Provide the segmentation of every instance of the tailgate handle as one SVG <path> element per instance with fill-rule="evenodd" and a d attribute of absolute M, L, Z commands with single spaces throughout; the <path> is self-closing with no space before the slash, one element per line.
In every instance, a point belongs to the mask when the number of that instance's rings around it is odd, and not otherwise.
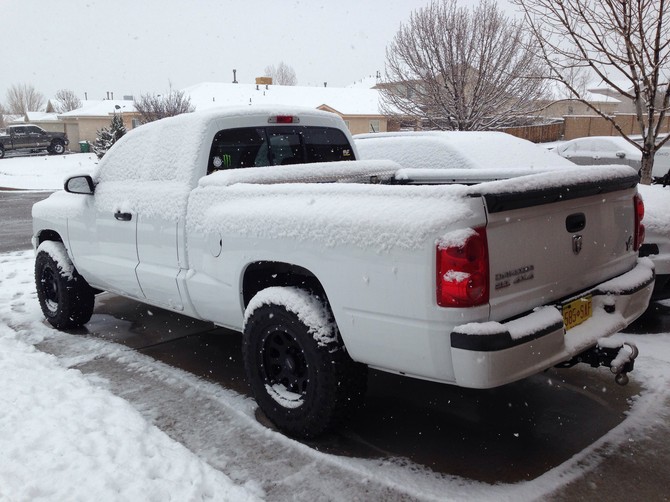
<path fill-rule="evenodd" d="M 566 219 L 566 230 L 570 233 L 574 233 L 582 231 L 586 225 L 586 217 L 584 213 L 576 213 L 569 215 Z"/>

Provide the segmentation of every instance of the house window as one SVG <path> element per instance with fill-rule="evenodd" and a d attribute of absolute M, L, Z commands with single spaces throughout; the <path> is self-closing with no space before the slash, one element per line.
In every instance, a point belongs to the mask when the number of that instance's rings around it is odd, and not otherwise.
<path fill-rule="evenodd" d="M 140 120 L 137 118 L 132 118 L 131 123 L 131 125 L 132 129 L 133 129 L 140 126 L 141 124 Z"/>
<path fill-rule="evenodd" d="M 350 121 L 348 120 L 344 120 L 345 124 L 347 128 L 347 129 L 351 130 L 350 123 Z"/>
<path fill-rule="evenodd" d="M 380 130 L 380 121 L 378 120 L 370 120 L 369 123 L 369 132 L 373 133 L 381 131 Z"/>

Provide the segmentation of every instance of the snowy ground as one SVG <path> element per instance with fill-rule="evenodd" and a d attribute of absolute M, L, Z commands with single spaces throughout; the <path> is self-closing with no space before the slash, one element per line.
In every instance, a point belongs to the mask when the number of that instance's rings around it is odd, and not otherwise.
<path fill-rule="evenodd" d="M 462 478 L 437 474 L 403 459 L 377 460 L 338 457 L 317 451 L 260 426 L 254 416 L 255 405 L 250 399 L 118 345 L 87 336 L 57 332 L 44 323 L 37 301 L 32 278 L 32 251 L 0 253 L 0 459 L 0 501 L 63 500 L 266 500 L 535 500 L 549 497 L 566 484 L 583 479 L 628 444 L 645 444 L 668 421 L 670 397 L 670 334 L 618 335 L 637 344 L 641 352 L 632 377 L 643 385 L 641 393 L 632 400 L 626 420 L 580 453 L 534 480 L 513 484 L 490 485 Z M 0 160 L 0 186 L 37 189 L 61 187 L 64 174 L 93 167 L 95 157 L 79 154 L 60 157 L 39 157 Z M 202 427 L 202 435 L 173 432 L 180 427 L 160 415 L 180 407 L 178 396 L 197 396 L 203 406 L 180 411 L 178 419 L 186 429 Z M 86 366 L 98 361 L 123 369 L 136 384 L 115 384 L 101 371 L 85 371 Z M 149 397 L 160 385 L 167 390 L 152 401 Z M 224 444 L 224 454 L 214 448 L 211 441 Z M 95 323 L 118 322 L 98 316 Z"/>
<path fill-rule="evenodd" d="M 78 153 L 58 156 L 45 155 L 16 157 L 8 157 L 0 160 L 0 187 L 17 189 L 52 190 L 62 189 L 65 178 L 72 175 L 92 173 L 98 161 L 97 156 L 92 153 L 86 154 Z"/>

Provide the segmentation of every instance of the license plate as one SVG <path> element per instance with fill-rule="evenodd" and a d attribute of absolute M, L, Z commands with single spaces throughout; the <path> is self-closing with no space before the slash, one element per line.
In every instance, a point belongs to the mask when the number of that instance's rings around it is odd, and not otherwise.
<path fill-rule="evenodd" d="M 563 305 L 562 310 L 563 320 L 566 330 L 568 330 L 584 322 L 592 316 L 592 299 L 591 295 L 588 295 L 574 300 Z"/>

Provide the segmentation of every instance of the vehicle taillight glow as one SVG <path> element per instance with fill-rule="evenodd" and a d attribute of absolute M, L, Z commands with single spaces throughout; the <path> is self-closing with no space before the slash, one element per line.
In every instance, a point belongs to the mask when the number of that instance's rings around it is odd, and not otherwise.
<path fill-rule="evenodd" d="M 489 299 L 489 264 L 486 231 L 484 227 L 475 229 L 475 233 L 471 236 L 460 246 L 437 247 L 437 265 L 436 269 L 437 291 L 437 305 L 444 307 L 472 307 L 487 303 Z"/>
<path fill-rule="evenodd" d="M 645 235 L 645 228 L 643 223 L 642 225 L 642 219 L 643 221 L 645 211 L 644 204 L 642 198 L 639 194 L 636 194 L 634 198 L 635 231 L 634 248 L 635 251 L 638 251 L 641 245 L 643 244 Z"/>
<path fill-rule="evenodd" d="M 282 115 L 272 116 L 268 118 L 268 123 L 285 124 L 296 124 L 300 122 L 298 117 L 294 116 Z"/>

